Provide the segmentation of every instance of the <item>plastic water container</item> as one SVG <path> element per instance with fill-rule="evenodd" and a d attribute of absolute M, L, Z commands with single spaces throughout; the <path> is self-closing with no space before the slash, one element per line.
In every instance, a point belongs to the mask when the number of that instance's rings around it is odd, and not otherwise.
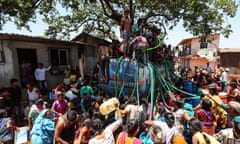
<path fill-rule="evenodd" d="M 100 113 L 103 115 L 107 115 L 112 112 L 114 111 L 119 107 L 120 103 L 118 99 L 114 97 L 114 98 L 109 99 L 100 105 Z"/>
<path fill-rule="evenodd" d="M 184 81 L 183 86 L 185 91 L 189 92 L 193 92 L 193 86 L 192 81 Z"/>

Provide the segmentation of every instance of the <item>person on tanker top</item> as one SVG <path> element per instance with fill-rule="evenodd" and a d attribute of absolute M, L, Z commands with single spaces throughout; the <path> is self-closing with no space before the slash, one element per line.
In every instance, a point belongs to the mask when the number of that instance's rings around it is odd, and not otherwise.
<path fill-rule="evenodd" d="M 143 36 L 139 36 L 135 37 L 130 43 L 130 47 L 132 44 L 135 50 L 137 48 L 135 47 L 140 47 L 147 48 L 148 44 L 148 43 L 147 39 Z"/>
<path fill-rule="evenodd" d="M 142 29 L 143 21 L 140 17 L 137 22 L 137 23 L 132 26 L 132 30 L 133 34 L 135 37 L 138 36 L 142 35 Z"/>
<path fill-rule="evenodd" d="M 130 10 L 126 8 L 124 10 L 124 14 L 122 18 L 121 17 L 120 28 L 120 35 L 122 39 L 123 37 L 124 41 L 128 41 L 130 38 L 131 36 L 132 38 L 132 30 L 131 28 L 132 24 L 132 20 L 129 15 L 130 14 Z"/>
<path fill-rule="evenodd" d="M 119 50 L 124 56 L 128 56 L 130 52 L 128 44 L 129 40 L 133 37 L 132 30 L 132 20 L 130 16 L 129 17 L 130 12 L 131 11 L 127 8 L 124 9 L 124 14 L 122 18 L 121 17 L 120 28 L 120 36 L 123 40 L 121 44 L 120 45 Z"/>
<path fill-rule="evenodd" d="M 146 49 L 149 45 L 148 46 L 148 42 L 146 38 L 142 36 L 138 36 L 136 37 L 131 41 L 129 45 L 130 45 L 130 47 L 132 55 L 132 59 L 137 59 L 143 61 L 141 62 L 146 62 L 146 55 L 144 55 Z"/>
<path fill-rule="evenodd" d="M 111 48 L 105 45 L 98 45 L 98 57 L 97 55 L 98 59 L 98 62 L 100 66 L 102 74 L 103 81 L 104 79 L 105 81 L 108 80 L 108 71 L 109 59 L 112 57 L 113 51 Z"/>

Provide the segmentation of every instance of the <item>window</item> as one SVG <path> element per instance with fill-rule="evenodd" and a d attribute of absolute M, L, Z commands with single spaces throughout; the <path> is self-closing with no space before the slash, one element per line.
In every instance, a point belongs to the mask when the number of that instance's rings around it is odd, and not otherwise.
<path fill-rule="evenodd" d="M 52 48 L 50 48 L 50 56 L 51 64 L 54 66 L 59 66 L 68 65 L 69 63 L 69 53 L 68 49 Z"/>
<path fill-rule="evenodd" d="M 207 48 L 208 48 L 208 43 L 206 42 L 200 42 L 200 49 Z"/>

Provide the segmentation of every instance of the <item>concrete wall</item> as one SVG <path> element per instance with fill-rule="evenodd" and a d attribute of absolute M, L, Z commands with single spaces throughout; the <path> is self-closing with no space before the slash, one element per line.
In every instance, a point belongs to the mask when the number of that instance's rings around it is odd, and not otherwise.
<path fill-rule="evenodd" d="M 3 49 L 5 57 L 5 63 L 1 64 L 0 65 L 0 87 L 9 87 L 10 84 L 9 81 L 14 75 L 14 66 L 12 56 L 13 58 L 13 54 L 11 49 L 9 49 L 8 44 L 10 42 L 6 41 L 3 41 Z"/>
<path fill-rule="evenodd" d="M 93 70 L 93 69 L 95 66 L 98 60 L 97 57 L 97 49 L 95 47 L 89 46 L 85 46 L 84 49 L 84 54 L 85 60 L 84 67 L 85 65 L 84 73 L 87 74 L 92 74 Z"/>
<path fill-rule="evenodd" d="M 4 50 L 5 56 L 5 62 L 4 64 L 0 64 L 0 87 L 5 86 L 9 86 L 9 81 L 11 78 L 15 78 L 20 79 L 20 75 L 18 58 L 17 53 L 17 48 L 32 49 L 36 49 L 37 61 L 43 63 L 44 67 L 50 65 L 49 52 L 49 47 L 60 48 L 68 48 L 69 50 L 69 58 L 70 64 L 74 66 L 74 69 L 78 64 L 78 47 L 77 45 L 65 44 L 45 43 L 36 42 L 16 41 L 12 41 L 4 40 L 3 43 Z M 49 87 L 53 88 L 58 84 L 63 82 L 63 75 L 53 75 L 49 73 L 51 72 L 47 72 L 47 79 L 49 86 Z"/>

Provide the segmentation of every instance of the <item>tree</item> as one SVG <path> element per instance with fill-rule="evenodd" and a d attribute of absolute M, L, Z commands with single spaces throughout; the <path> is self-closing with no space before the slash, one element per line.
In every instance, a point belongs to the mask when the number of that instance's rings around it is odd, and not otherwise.
<path fill-rule="evenodd" d="M 205 40 L 207 35 L 211 33 L 221 33 L 227 38 L 232 31 L 231 28 L 231 24 L 227 23 L 227 19 L 235 16 L 238 6 L 237 2 L 234 0 L 159 0 L 85 0 L 0 0 L 1 2 L 0 6 L 1 12 L 1 23 L 4 24 L 8 20 L 12 20 L 20 27 L 28 27 L 27 22 L 36 20 L 36 15 L 41 15 L 43 19 L 49 26 L 46 31 L 46 35 L 53 38 L 65 38 L 70 36 L 71 32 L 77 32 L 83 28 L 84 31 L 92 33 L 96 35 L 111 38 L 115 36 L 118 31 L 117 27 L 119 24 L 121 19 L 123 8 L 127 7 L 130 11 L 130 15 L 133 20 L 137 20 L 139 18 L 143 18 L 144 22 L 157 27 L 160 28 L 163 33 L 166 32 L 166 29 L 171 29 L 181 21 L 186 31 L 190 32 L 194 35 L 198 35 L 204 37 L 201 39 Z M 66 10 L 65 13 L 58 11 L 60 6 Z"/>

